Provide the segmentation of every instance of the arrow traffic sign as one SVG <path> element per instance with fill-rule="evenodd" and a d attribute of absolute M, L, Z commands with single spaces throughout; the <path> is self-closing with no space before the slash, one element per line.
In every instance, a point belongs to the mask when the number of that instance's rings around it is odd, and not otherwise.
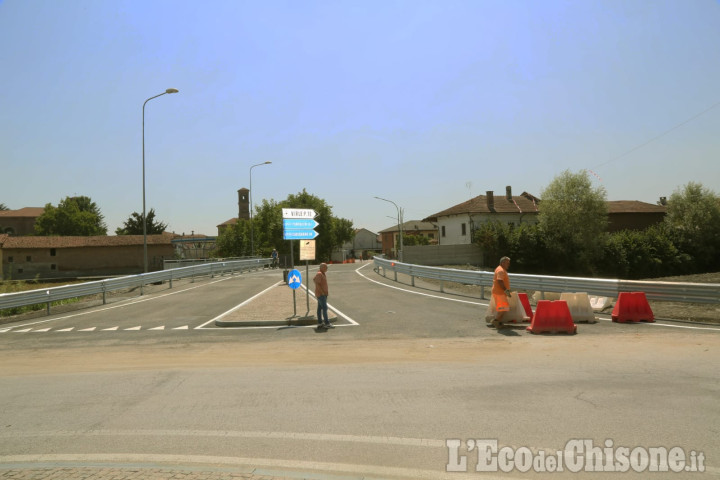
<path fill-rule="evenodd" d="M 313 209 L 303 209 L 283 208 L 282 211 L 283 219 L 310 219 L 314 218 L 317 214 Z"/>
<path fill-rule="evenodd" d="M 319 234 L 314 230 L 290 229 L 292 230 L 284 230 L 283 235 L 283 240 L 293 240 L 312 239 L 316 238 Z"/>
<path fill-rule="evenodd" d="M 299 270 L 293 268 L 288 274 L 288 286 L 292 289 L 298 289 L 302 282 L 302 276 Z"/>
<path fill-rule="evenodd" d="M 304 230 L 313 229 L 319 225 L 319 223 L 313 219 L 283 219 L 283 228 L 286 230 Z"/>

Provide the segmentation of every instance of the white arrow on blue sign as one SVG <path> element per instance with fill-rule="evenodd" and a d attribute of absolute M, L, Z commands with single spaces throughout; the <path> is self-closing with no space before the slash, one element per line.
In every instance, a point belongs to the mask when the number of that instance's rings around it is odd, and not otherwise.
<path fill-rule="evenodd" d="M 319 234 L 314 230 L 301 230 L 284 230 L 283 235 L 283 240 L 295 240 L 312 239 L 316 238 Z"/>
<path fill-rule="evenodd" d="M 313 229 L 319 225 L 319 223 L 313 219 L 283 219 L 283 228 L 286 230 L 304 230 Z"/>
<path fill-rule="evenodd" d="M 291 289 L 295 289 L 299 288 L 302 282 L 302 276 L 299 270 L 293 268 L 288 274 L 288 284 Z"/>

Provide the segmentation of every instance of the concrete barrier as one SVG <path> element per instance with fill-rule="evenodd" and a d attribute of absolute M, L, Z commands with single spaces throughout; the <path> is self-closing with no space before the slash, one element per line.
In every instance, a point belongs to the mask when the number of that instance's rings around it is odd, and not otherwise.
<path fill-rule="evenodd" d="M 567 302 L 572 318 L 575 323 L 580 322 L 590 322 L 594 323 L 596 319 L 587 293 L 562 293 L 559 299 Z"/>
<path fill-rule="evenodd" d="M 513 323 L 528 322 L 530 321 L 530 317 L 526 315 L 525 309 L 521 301 L 519 300 L 517 292 L 512 292 L 509 301 L 509 311 L 504 314 L 502 320 L 503 323 Z M 485 314 L 485 319 L 486 323 L 490 323 L 495 319 L 496 311 L 496 304 L 493 297 L 491 300 Z"/>

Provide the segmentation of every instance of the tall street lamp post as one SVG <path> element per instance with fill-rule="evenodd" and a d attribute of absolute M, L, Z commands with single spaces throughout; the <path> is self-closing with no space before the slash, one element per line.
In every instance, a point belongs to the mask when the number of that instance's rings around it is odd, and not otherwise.
<path fill-rule="evenodd" d="M 399 234 L 399 241 L 398 260 L 403 263 L 403 237 L 402 224 L 403 226 L 402 210 L 395 202 L 379 197 L 375 196 L 374 198 L 391 203 L 396 207 L 397 211 L 397 215 Z"/>
<path fill-rule="evenodd" d="M 273 162 L 267 161 L 262 163 L 254 165 L 250 167 L 250 182 L 249 180 L 250 186 L 249 190 L 250 210 L 251 236 L 251 256 L 254 256 L 254 233 L 253 214 L 252 191 L 252 169 L 258 166 L 270 164 Z"/>
<path fill-rule="evenodd" d="M 143 208 L 142 221 L 143 219 L 143 247 L 144 269 L 144 273 L 148 272 L 147 240 L 146 202 L 145 187 L 145 106 L 150 100 L 166 94 L 179 93 L 178 89 L 172 88 L 168 88 L 166 91 L 160 94 L 149 98 L 144 102 L 142 112 L 142 186 Z"/>

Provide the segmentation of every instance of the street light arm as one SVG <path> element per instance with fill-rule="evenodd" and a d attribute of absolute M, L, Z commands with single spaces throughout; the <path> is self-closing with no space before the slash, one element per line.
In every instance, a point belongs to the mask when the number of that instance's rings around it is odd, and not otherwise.
<path fill-rule="evenodd" d="M 164 92 L 149 98 L 143 103 L 142 112 L 142 194 L 143 212 L 142 216 L 143 222 L 143 253 L 144 273 L 148 273 L 147 244 L 146 207 L 145 184 L 145 139 L 144 141 L 145 133 L 145 106 L 149 101 L 165 94 L 178 93 L 178 90 L 174 88 L 169 88 Z"/>

